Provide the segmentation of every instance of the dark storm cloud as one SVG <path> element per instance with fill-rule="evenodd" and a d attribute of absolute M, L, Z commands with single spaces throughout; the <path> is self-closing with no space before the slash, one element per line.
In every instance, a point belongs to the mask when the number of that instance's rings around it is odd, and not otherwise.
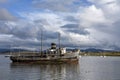
<path fill-rule="evenodd" d="M 24 39 L 28 38 L 32 37 L 30 38 L 35 37 L 36 33 L 36 32 L 35 28 L 30 25 L 24 26 L 25 27 L 18 26 L 6 25 L 10 23 L 8 23 L 3 21 L 1 22 L 0 23 L 1 27 L 0 25 L 0 33 L 3 34 L 10 34 L 17 37 Z"/>
<path fill-rule="evenodd" d="M 78 24 L 67 24 L 63 26 L 60 27 L 63 28 L 70 29 L 68 28 L 73 29 L 76 28 L 74 29 L 79 28 L 79 25 Z"/>
<path fill-rule="evenodd" d="M 118 36 L 120 35 L 120 30 L 119 32 L 120 28 L 120 19 L 113 24 L 114 25 L 113 32 L 115 34 Z M 120 39 L 120 38 L 119 37 L 119 39 Z"/>
<path fill-rule="evenodd" d="M 114 37 L 114 38 L 111 39 L 111 40 L 115 38 L 117 39 L 115 40 L 119 39 L 120 41 L 120 38 L 118 37 L 120 33 L 119 29 L 120 31 L 120 26 L 119 28 L 120 24 L 120 20 L 118 20 L 116 21 L 110 25 L 102 24 L 98 24 L 100 23 L 93 25 L 93 28 L 101 32 L 106 33 Z"/>
<path fill-rule="evenodd" d="M 77 20 L 74 16 L 67 16 L 66 15 L 65 20 L 72 22 L 76 22 L 74 23 L 78 22 L 78 18 Z"/>
<path fill-rule="evenodd" d="M 44 38 L 49 39 L 57 39 L 58 35 L 58 32 L 50 32 L 46 31 L 48 32 L 45 31 L 44 36 Z"/>
<path fill-rule="evenodd" d="M 41 30 L 42 32 L 43 38 L 44 40 L 49 39 L 56 39 L 58 35 L 58 32 L 52 32 L 47 30 L 41 25 L 37 26 L 30 24 L 24 25 L 26 26 L 18 25 L 14 26 L 10 25 L 7 25 L 7 22 L 1 21 L 0 22 L 0 26 L 1 24 L 0 28 L 0 32 L 1 34 L 12 35 L 15 37 L 22 39 L 30 39 L 37 38 L 39 41 L 41 38 Z"/>
<path fill-rule="evenodd" d="M 63 30 L 67 31 L 68 32 L 75 33 L 83 35 L 86 35 L 90 33 L 87 31 L 82 27 L 81 27 L 77 24 L 68 24 L 60 27 L 64 29 Z"/>
<path fill-rule="evenodd" d="M 0 33 L 3 34 L 7 34 L 11 33 L 10 27 L 6 25 L 4 21 L 0 21 Z"/>

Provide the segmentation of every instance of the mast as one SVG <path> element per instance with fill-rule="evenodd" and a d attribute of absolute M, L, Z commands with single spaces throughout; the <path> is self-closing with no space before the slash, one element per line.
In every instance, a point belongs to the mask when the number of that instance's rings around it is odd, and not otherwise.
<path fill-rule="evenodd" d="M 40 53 L 42 56 L 42 48 L 43 44 L 42 46 L 42 40 L 43 36 L 42 29 L 41 30 L 41 48 Z"/>
<path fill-rule="evenodd" d="M 11 48 L 14 46 L 11 44 L 10 45 L 10 54 L 8 55 L 13 55 L 11 54 L 15 51 L 12 50 L 15 48 Z"/>
<path fill-rule="evenodd" d="M 58 33 L 58 37 L 59 47 L 59 50 L 61 46 L 60 43 L 60 33 Z"/>
<path fill-rule="evenodd" d="M 58 37 L 59 47 L 59 51 L 58 55 L 61 55 L 60 48 L 61 48 L 60 37 L 60 33 L 58 33 Z"/>
<path fill-rule="evenodd" d="M 12 55 L 12 51 L 11 48 L 12 50 L 11 46 L 12 47 L 10 43 L 10 53 L 8 54 Z"/>

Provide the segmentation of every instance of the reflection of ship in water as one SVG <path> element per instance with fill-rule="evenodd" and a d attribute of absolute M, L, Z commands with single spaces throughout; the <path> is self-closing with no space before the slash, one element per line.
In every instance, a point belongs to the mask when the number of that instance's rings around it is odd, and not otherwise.
<path fill-rule="evenodd" d="M 19 63 L 11 63 L 11 73 L 15 72 L 18 73 L 14 75 L 17 76 L 17 74 L 22 74 L 20 75 L 24 77 L 23 78 L 25 77 L 27 79 L 35 77 L 35 80 L 70 80 L 74 78 L 79 76 L 79 63 L 71 64 L 28 64 L 24 63 L 26 64 L 22 63 L 21 64 Z M 72 78 L 70 79 L 67 78 Z"/>

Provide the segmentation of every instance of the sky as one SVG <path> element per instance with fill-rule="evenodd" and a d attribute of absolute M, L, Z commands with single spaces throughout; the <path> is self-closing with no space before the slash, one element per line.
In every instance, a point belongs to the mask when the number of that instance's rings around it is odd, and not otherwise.
<path fill-rule="evenodd" d="M 120 50 L 120 36 L 119 38 L 120 32 L 120 1 L 118 0 L 0 0 L 0 48 L 8 48 L 12 47 L 13 48 L 21 48 L 35 50 L 40 50 L 41 32 L 43 33 L 43 45 L 44 49 L 50 47 L 51 42 L 56 42 L 54 43 L 58 44 L 58 35 L 60 32 L 61 38 L 61 46 L 66 47 L 72 47 L 84 49 L 87 48 L 94 48 L 105 49 L 116 50 Z"/>

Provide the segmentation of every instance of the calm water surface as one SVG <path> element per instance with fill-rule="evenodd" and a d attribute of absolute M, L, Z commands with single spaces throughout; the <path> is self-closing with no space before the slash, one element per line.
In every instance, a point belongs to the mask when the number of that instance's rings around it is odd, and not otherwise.
<path fill-rule="evenodd" d="M 79 63 L 77 64 L 50 64 L 46 65 L 38 64 L 14 64 L 8 59 L 10 58 L 5 58 L 4 55 L 0 55 L 0 80 L 120 80 L 120 58 L 118 57 L 108 57 L 104 58 L 100 57 L 81 57 Z"/>

